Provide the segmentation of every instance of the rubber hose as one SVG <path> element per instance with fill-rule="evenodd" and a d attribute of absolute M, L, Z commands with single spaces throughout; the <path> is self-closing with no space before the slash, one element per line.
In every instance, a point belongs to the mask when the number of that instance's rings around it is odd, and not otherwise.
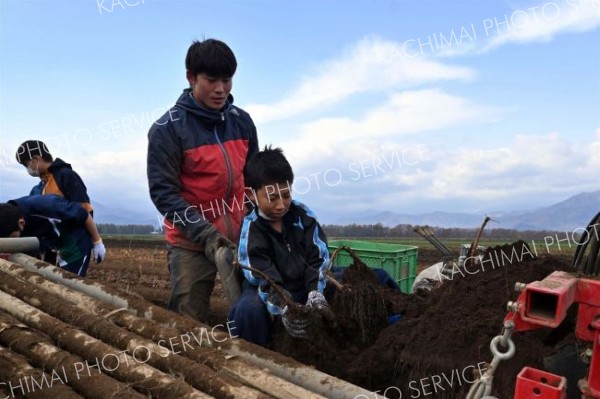
<path fill-rule="evenodd" d="M 595 266 L 597 255 L 600 248 L 600 243 L 597 238 L 595 234 L 591 234 L 590 240 L 588 244 L 589 249 L 587 257 L 586 266 L 585 268 L 587 275 L 596 275 Z"/>
<path fill-rule="evenodd" d="M 586 275 L 600 275 L 600 258 L 598 254 L 600 251 L 600 244 L 598 235 L 598 231 L 595 227 L 600 221 L 600 212 L 592 218 L 579 241 L 574 255 L 573 266 L 574 269 L 581 272 Z M 584 254 L 589 245 L 590 249 L 589 253 L 585 257 Z M 592 227 L 594 231 L 592 234 Z"/>
<path fill-rule="evenodd" d="M 595 245 L 592 246 L 588 256 L 589 267 L 592 269 L 592 276 L 600 276 L 600 239 L 598 230 L 595 230 L 594 235 L 595 241 Z M 600 217 L 597 221 L 597 223 L 600 223 Z"/>
<path fill-rule="evenodd" d="M 586 249 L 589 242 L 588 235 L 589 235 L 589 231 L 594 221 L 600 216 L 599 212 L 590 222 L 584 231 L 578 243 L 577 244 L 574 256 L 573 263 L 573 267 L 575 270 L 583 272 L 585 268 L 585 261 L 584 254 Z M 582 268 L 582 263 L 584 264 Z"/>
<path fill-rule="evenodd" d="M 594 229 L 594 234 L 590 230 L 590 234 L 594 236 L 589 240 L 594 242 L 590 242 L 590 250 L 588 254 L 588 266 L 587 268 L 591 276 L 600 276 L 600 261 L 599 263 L 600 255 L 600 239 L 598 230 L 596 225 L 600 223 L 600 217 L 599 215 L 593 225 Z"/>
<path fill-rule="evenodd" d="M 588 232 L 586 228 L 582 234 L 580 240 L 577 244 L 576 249 L 574 254 L 573 265 L 573 269 L 577 271 L 581 270 L 580 269 L 580 266 L 583 258 L 583 254 L 585 249 L 585 244 L 582 243 L 587 243 Z"/>

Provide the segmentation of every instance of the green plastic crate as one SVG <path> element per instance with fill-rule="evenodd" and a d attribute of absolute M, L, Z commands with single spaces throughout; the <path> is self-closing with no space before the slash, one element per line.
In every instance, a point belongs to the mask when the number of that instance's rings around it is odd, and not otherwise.
<path fill-rule="evenodd" d="M 349 246 L 369 268 L 381 268 L 387 271 L 397 282 L 402 292 L 406 293 L 410 293 L 416 276 L 417 265 L 418 247 L 396 244 L 351 240 L 329 240 L 328 247 L 331 256 L 334 250 L 342 246 Z M 352 264 L 353 260 L 348 252 L 342 250 L 338 252 L 333 262 L 333 266 L 338 267 L 347 267 Z"/>

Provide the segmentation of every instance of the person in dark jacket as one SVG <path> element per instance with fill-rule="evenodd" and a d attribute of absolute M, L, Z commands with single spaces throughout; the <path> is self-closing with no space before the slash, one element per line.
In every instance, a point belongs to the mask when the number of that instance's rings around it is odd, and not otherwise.
<path fill-rule="evenodd" d="M 106 251 L 91 215 L 78 203 L 69 201 L 57 195 L 51 194 L 49 195 L 33 195 L 19 198 L 0 204 L 0 237 L 37 237 L 40 242 L 40 247 L 55 249 L 58 253 L 59 259 L 58 266 L 68 271 L 84 277 L 90 263 L 90 252 L 97 263 L 104 259 Z M 94 242 L 100 243 L 94 246 Z"/>
<path fill-rule="evenodd" d="M 44 142 L 37 140 L 29 140 L 22 143 L 18 148 L 16 154 L 16 158 L 19 163 L 26 167 L 28 173 L 33 177 L 39 177 L 40 181 L 37 185 L 32 188 L 29 195 L 57 195 L 63 197 L 69 201 L 77 202 L 93 216 L 93 209 L 91 205 L 86 186 L 80 176 L 72 169 L 71 165 L 58 158 L 54 159 Z M 56 253 L 52 251 L 47 250 L 41 253 L 43 260 L 49 263 L 56 264 Z M 93 244 L 97 245 L 101 245 L 101 241 Z"/>
<path fill-rule="evenodd" d="M 334 317 L 325 296 L 326 281 L 325 272 L 330 262 L 326 236 L 315 215 L 305 204 L 292 199 L 293 170 L 280 149 L 265 148 L 250 159 L 246 167 L 245 178 L 250 197 L 255 206 L 243 220 L 238 250 L 238 261 L 243 270 L 245 279 L 241 296 L 230 309 L 228 318 L 239 337 L 265 347 L 270 344 L 273 321 L 279 316 L 287 332 L 294 338 L 307 339 L 308 335 L 309 320 L 298 315 L 290 316 L 282 294 L 292 301 L 315 309 L 331 322 Z M 384 269 L 373 269 L 380 285 L 400 290 L 398 286 Z M 338 270 L 335 276 L 342 277 L 344 270 Z M 276 284 L 280 289 L 274 290 L 271 284 Z M 259 270 L 260 274 L 248 269 Z"/>
<path fill-rule="evenodd" d="M 25 167 L 31 176 L 40 178 L 40 183 L 33 188 L 30 194 L 55 194 L 65 198 L 69 201 L 77 202 L 81 204 L 89 213 L 93 215 L 93 209 L 90 203 L 90 199 L 87 192 L 87 188 L 80 176 L 72 169 L 71 165 L 58 158 L 54 159 L 47 147 L 46 144 L 38 140 L 27 140 L 18 147 L 16 154 L 17 161 Z"/>
<path fill-rule="evenodd" d="M 244 219 L 238 249 L 238 262 L 242 267 L 256 269 L 265 274 L 267 278 L 243 268 L 246 279 L 241 297 L 231 308 L 228 317 L 235 327 L 237 336 L 263 346 L 269 345 L 272 326 L 274 316 L 281 316 L 284 325 L 289 334 L 297 338 L 306 338 L 307 320 L 290 318 L 279 292 L 272 288 L 272 284 L 277 284 L 289 299 L 316 308 L 332 317 L 328 304 L 323 294 L 326 284 L 324 272 L 330 262 L 325 235 L 311 210 L 303 204 L 292 199 L 291 185 L 293 181 L 293 171 L 280 149 L 266 148 L 250 159 L 246 169 L 246 184 L 251 190 L 250 196 L 256 206 Z"/>
<path fill-rule="evenodd" d="M 148 136 L 147 171 L 150 196 L 162 218 L 168 250 L 168 262 L 171 286 L 169 309 L 206 321 L 209 315 L 210 299 L 217 271 L 214 261 L 216 250 L 221 247 L 235 248 L 244 212 L 244 183 L 243 170 L 247 159 L 258 150 L 256 128 L 249 114 L 233 105 L 232 79 L 237 67 L 237 62 L 231 49 L 221 40 L 209 39 L 194 42 L 188 50 L 185 62 L 190 88 L 185 90 L 174 106 L 150 128 Z"/>

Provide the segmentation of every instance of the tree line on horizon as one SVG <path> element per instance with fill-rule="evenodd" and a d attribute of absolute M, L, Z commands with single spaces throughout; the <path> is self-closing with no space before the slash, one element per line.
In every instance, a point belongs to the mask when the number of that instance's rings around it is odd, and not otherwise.
<path fill-rule="evenodd" d="M 417 238 L 422 237 L 414 232 L 415 225 L 407 224 L 401 224 L 391 227 L 385 226 L 380 223 L 375 224 L 355 224 L 343 225 L 325 224 L 321 226 L 328 237 L 353 238 Z M 546 230 L 540 231 L 522 231 L 514 229 L 496 228 L 491 229 L 485 228 L 482 234 L 482 238 L 495 239 L 517 240 L 521 239 L 528 240 L 534 239 L 539 240 L 549 236 L 563 236 L 567 233 Z M 98 223 L 97 227 L 100 234 L 131 235 L 144 235 L 157 234 L 162 235 L 164 231 L 157 230 L 155 226 L 148 224 L 130 224 Z M 479 228 L 445 228 L 430 226 L 438 238 L 464 238 L 473 239 L 478 232 Z"/>
<path fill-rule="evenodd" d="M 390 238 L 420 238 L 421 236 L 414 231 L 415 225 L 407 224 L 401 224 L 391 227 L 385 226 L 380 223 L 375 224 L 321 225 L 328 237 L 354 237 L 359 238 L 363 237 Z M 482 238 L 516 240 L 539 240 L 549 236 L 562 235 L 566 233 L 546 230 L 538 231 L 529 230 L 523 231 L 514 229 L 498 228 L 491 229 L 485 228 L 482 233 Z M 437 238 L 463 238 L 474 239 L 480 228 L 447 228 L 430 226 Z"/>
<path fill-rule="evenodd" d="M 100 234 L 132 235 L 135 234 L 135 235 L 156 234 L 156 230 L 154 225 L 148 224 L 125 224 L 103 223 L 97 223 L 97 228 Z M 163 232 L 158 232 L 161 234 Z"/>

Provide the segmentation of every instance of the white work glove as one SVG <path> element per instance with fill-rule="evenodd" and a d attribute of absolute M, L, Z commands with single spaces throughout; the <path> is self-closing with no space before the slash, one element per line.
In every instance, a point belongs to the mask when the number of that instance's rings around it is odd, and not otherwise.
<path fill-rule="evenodd" d="M 314 309 L 318 311 L 325 319 L 330 320 L 334 320 L 334 315 L 324 295 L 320 291 L 313 290 L 308 294 L 308 298 L 306 304 L 306 306 Z"/>
<path fill-rule="evenodd" d="M 96 263 L 100 263 L 105 257 L 106 253 L 106 249 L 101 239 L 97 242 L 95 242 L 92 251 L 92 258 Z"/>

